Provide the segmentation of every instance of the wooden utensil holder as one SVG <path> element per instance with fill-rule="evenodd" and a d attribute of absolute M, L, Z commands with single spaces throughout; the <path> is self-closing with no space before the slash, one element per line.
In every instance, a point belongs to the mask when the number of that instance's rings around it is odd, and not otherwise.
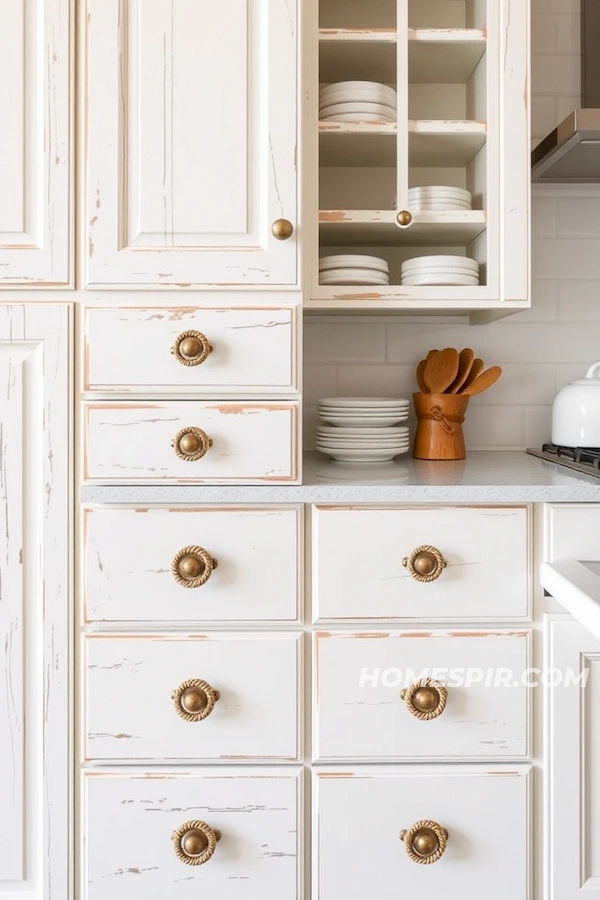
<path fill-rule="evenodd" d="M 458 394 L 436 393 L 413 393 L 413 399 L 418 421 L 414 444 L 413 456 L 418 459 L 441 460 L 459 460 L 466 458 L 466 452 L 462 426 L 470 397 Z"/>

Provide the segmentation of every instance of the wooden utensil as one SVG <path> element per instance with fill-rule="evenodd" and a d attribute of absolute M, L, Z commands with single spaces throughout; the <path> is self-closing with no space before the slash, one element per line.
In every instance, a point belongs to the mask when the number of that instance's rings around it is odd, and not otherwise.
<path fill-rule="evenodd" d="M 464 348 L 459 355 L 459 368 L 457 376 L 455 380 L 448 389 L 447 393 L 459 393 L 468 378 L 474 359 L 474 354 L 473 350 L 469 348 Z"/>
<path fill-rule="evenodd" d="M 429 392 L 423 376 L 427 360 L 424 359 L 420 361 L 417 367 L 416 374 L 416 378 L 419 389 L 422 393 L 427 393 Z"/>
<path fill-rule="evenodd" d="M 480 393 L 484 391 L 494 384 L 502 374 L 502 369 L 498 366 L 493 366 L 483 372 L 466 388 L 461 391 L 461 396 L 472 396 Z"/>
<path fill-rule="evenodd" d="M 462 387 L 460 393 L 464 392 L 465 388 L 469 386 L 483 370 L 485 365 L 483 360 L 479 358 L 474 359 L 467 377 Z"/>
<path fill-rule="evenodd" d="M 445 350 L 435 353 L 427 359 L 423 375 L 424 381 L 430 393 L 443 393 L 453 383 L 457 376 L 459 365 L 459 355 L 457 350 L 453 348 L 446 348 Z"/>

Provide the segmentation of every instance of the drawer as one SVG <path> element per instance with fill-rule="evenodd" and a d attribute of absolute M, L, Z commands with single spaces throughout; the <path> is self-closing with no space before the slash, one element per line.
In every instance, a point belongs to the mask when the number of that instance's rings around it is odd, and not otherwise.
<path fill-rule="evenodd" d="M 197 900 L 202 897 L 226 900 L 297 900 L 302 894 L 301 834 L 302 773 L 296 770 L 208 769 L 200 771 L 170 770 L 148 773 L 92 771 L 84 774 L 82 789 L 82 858 L 79 897 L 83 900 Z M 204 862 L 192 865 L 190 858 L 175 853 L 182 843 L 189 851 L 211 856 Z M 215 845 L 216 831 L 221 834 Z"/>
<path fill-rule="evenodd" d="M 149 392 L 153 394 L 184 393 L 240 396 L 289 393 L 297 390 L 297 311 L 294 306 L 254 308 L 228 306 L 218 307 L 85 307 L 84 312 L 83 391 L 95 392 Z M 207 344 L 212 349 L 206 357 Z"/>
<path fill-rule="evenodd" d="M 600 530 L 600 503 L 590 504 L 562 504 L 547 504 L 544 509 L 544 561 L 551 562 L 566 559 L 593 561 L 600 559 L 600 547 L 598 541 Z"/>
<path fill-rule="evenodd" d="M 375 884 L 377 900 L 450 898 L 454 900 L 527 900 L 530 896 L 529 767 L 513 767 L 491 771 L 483 767 L 449 767 L 437 768 L 413 766 L 399 769 L 328 770 L 316 773 L 313 823 L 317 856 L 314 875 L 315 895 L 320 900 L 363 900 L 374 895 Z M 437 848 L 444 854 L 427 865 L 419 864 L 405 850 L 416 842 L 423 851 Z M 429 832 L 419 834 L 423 822 L 433 822 Z M 403 842 L 399 833 L 406 831 Z M 444 829 L 437 838 L 437 828 Z"/>
<path fill-rule="evenodd" d="M 320 506 L 313 509 L 313 591 L 315 620 L 372 620 L 511 621 L 527 618 L 530 610 L 529 547 L 529 510 L 526 506 L 503 507 L 471 507 L 411 508 L 377 507 L 347 508 Z"/>
<path fill-rule="evenodd" d="M 474 630 L 466 632 L 365 632 L 316 633 L 314 650 L 316 727 L 315 732 L 315 757 L 321 761 L 337 760 L 394 762 L 410 758 L 462 760 L 493 758 L 523 758 L 528 756 L 528 695 L 532 690 L 523 685 L 523 675 L 529 667 L 530 633 Z M 426 678 L 441 686 L 428 688 Z"/>
<path fill-rule="evenodd" d="M 84 404 L 84 479 L 89 483 L 251 483 L 296 481 L 298 477 L 298 405 L 291 403 L 185 403 L 115 404 L 93 403 Z"/>
<path fill-rule="evenodd" d="M 205 634 L 93 635 L 84 636 L 85 699 L 84 754 L 87 760 L 171 761 L 178 760 L 226 761 L 263 760 L 295 761 L 299 754 L 301 635 L 286 633 L 213 633 Z"/>
<path fill-rule="evenodd" d="M 84 617 L 86 622 L 222 622 L 293 621 L 298 619 L 302 581 L 302 507 L 236 507 L 120 508 L 86 507 L 83 513 L 84 555 L 83 574 Z"/>

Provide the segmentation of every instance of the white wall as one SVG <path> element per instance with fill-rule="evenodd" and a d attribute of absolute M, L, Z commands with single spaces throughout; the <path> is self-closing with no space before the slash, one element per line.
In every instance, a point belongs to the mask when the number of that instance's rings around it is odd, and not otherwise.
<path fill-rule="evenodd" d="M 497 385 L 480 397 L 471 400 L 464 428 L 469 448 L 523 448 L 549 440 L 551 403 L 557 390 L 572 379 L 582 376 L 590 363 L 600 358 L 600 190 L 595 187 L 541 187 L 533 192 L 533 309 L 487 326 L 407 324 L 404 320 L 308 319 L 305 328 L 306 447 L 313 446 L 316 401 L 319 396 L 359 394 L 408 397 L 415 388 L 413 368 L 424 352 L 433 347 L 471 347 L 488 363 L 502 365 L 505 374 Z M 533 0 L 532 123 L 534 140 L 541 137 L 579 103 L 580 70 L 579 0 Z"/>

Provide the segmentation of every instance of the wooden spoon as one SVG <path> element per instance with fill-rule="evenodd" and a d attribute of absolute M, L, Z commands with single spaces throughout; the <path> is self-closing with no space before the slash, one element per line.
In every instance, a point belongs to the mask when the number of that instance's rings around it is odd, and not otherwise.
<path fill-rule="evenodd" d="M 465 383 L 469 375 L 474 359 L 474 354 L 473 350 L 469 348 L 464 348 L 459 355 L 459 369 L 458 374 L 455 380 L 449 388 L 447 393 L 458 393 Z"/>
<path fill-rule="evenodd" d="M 484 368 L 484 362 L 481 358 L 476 358 L 473 362 L 467 377 L 460 391 L 462 394 L 467 386 L 468 387 L 483 370 Z"/>
<path fill-rule="evenodd" d="M 420 392 L 423 393 L 428 393 L 429 391 L 423 377 L 424 372 L 427 360 L 423 359 L 419 363 L 416 370 L 416 378 Z"/>
<path fill-rule="evenodd" d="M 459 355 L 457 350 L 452 348 L 448 348 L 433 355 L 426 361 L 426 363 L 423 375 L 424 381 L 431 393 L 443 393 L 455 380 L 458 372 L 459 362 Z"/>
<path fill-rule="evenodd" d="M 481 393 L 493 385 L 502 374 L 502 369 L 498 366 L 493 366 L 483 372 L 466 388 L 462 390 L 462 395 L 470 396 Z"/>

